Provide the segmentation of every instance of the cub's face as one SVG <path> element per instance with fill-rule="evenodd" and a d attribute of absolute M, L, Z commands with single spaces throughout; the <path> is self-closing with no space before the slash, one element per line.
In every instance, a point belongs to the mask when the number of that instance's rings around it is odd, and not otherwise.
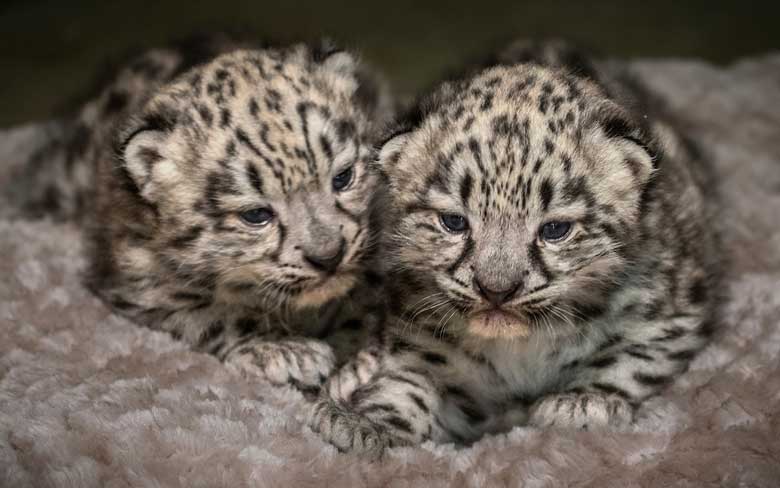
<path fill-rule="evenodd" d="M 142 114 L 123 133 L 120 143 L 121 164 L 135 191 L 156 213 L 158 229 L 153 258 L 163 260 L 184 285 L 205 286 L 226 301 L 249 301 L 265 307 L 291 309 L 319 304 L 348 292 L 361 270 L 372 238 L 369 220 L 376 179 L 368 166 L 372 158 L 371 133 L 374 106 L 358 79 L 356 62 L 345 52 L 316 56 L 303 46 L 279 51 L 241 51 L 225 55 L 190 72 L 162 90 L 146 104 Z"/>
<path fill-rule="evenodd" d="M 419 292 L 407 298 L 408 316 L 434 315 L 433 325 L 444 326 L 453 318 L 461 317 L 468 333 L 484 337 L 524 337 L 535 332 L 560 334 L 576 330 L 570 326 L 603 303 L 606 292 L 618 282 L 627 261 L 623 250 L 636 238 L 641 196 L 654 166 L 641 132 L 622 109 L 606 98 L 594 85 L 556 71 L 528 66 L 493 68 L 466 82 L 445 85 L 430 99 L 420 125 L 387 141 L 380 154 L 380 163 L 390 182 L 389 199 L 394 212 L 388 234 L 388 252 L 394 268 L 415 282 Z"/>

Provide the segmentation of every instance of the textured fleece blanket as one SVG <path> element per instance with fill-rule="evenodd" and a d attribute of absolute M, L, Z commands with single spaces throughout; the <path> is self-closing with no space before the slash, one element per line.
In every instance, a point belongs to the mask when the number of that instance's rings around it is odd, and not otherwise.
<path fill-rule="evenodd" d="M 393 449 L 382 462 L 371 464 L 326 445 L 304 425 L 307 403 L 298 392 L 238 377 L 210 356 L 193 353 L 166 335 L 138 327 L 114 315 L 80 285 L 79 274 L 83 264 L 77 229 L 53 221 L 0 221 L 0 486 L 114 487 L 375 486 L 617 486 L 780 486 L 780 53 L 721 68 L 694 61 L 641 61 L 630 65 L 667 100 L 716 165 L 726 205 L 715 224 L 725 229 L 730 261 L 724 331 L 671 388 L 642 407 L 631 432 L 615 433 L 544 430 L 518 427 L 506 434 L 489 436 L 467 448 L 427 443 L 420 447 Z M 0 131 L 0 166 L 8 165 L 40 140 L 40 126 Z"/>

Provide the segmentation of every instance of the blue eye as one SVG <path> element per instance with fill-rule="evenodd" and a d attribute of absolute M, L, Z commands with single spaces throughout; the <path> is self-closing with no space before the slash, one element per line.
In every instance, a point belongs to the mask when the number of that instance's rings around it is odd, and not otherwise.
<path fill-rule="evenodd" d="M 559 241 L 568 236 L 571 230 L 572 226 L 571 222 L 557 221 L 553 221 L 544 224 L 540 229 L 540 235 L 543 240 L 552 242 Z"/>
<path fill-rule="evenodd" d="M 253 226 L 263 226 L 269 223 L 273 219 L 274 215 L 273 211 L 268 208 L 255 208 L 240 213 L 240 218 L 246 223 Z"/>
<path fill-rule="evenodd" d="M 352 182 L 354 176 L 354 172 L 353 167 L 350 167 L 340 172 L 340 173 L 333 177 L 332 184 L 334 191 L 343 191 L 349 187 Z"/>
<path fill-rule="evenodd" d="M 458 233 L 465 232 L 469 226 L 466 217 L 456 214 L 444 213 L 439 215 L 440 221 L 443 227 L 450 232 L 454 233 Z"/>

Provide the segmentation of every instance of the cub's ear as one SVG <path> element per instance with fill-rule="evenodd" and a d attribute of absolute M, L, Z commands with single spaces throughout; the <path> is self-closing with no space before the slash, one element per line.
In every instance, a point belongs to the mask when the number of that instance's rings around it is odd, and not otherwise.
<path fill-rule="evenodd" d="M 352 54 L 339 47 L 329 39 L 324 39 L 317 45 L 311 48 L 311 54 L 315 63 L 319 64 L 323 70 L 336 74 L 346 76 L 352 76 L 356 71 L 359 63 L 356 57 Z"/>
<path fill-rule="evenodd" d="M 396 131 L 388 136 L 379 147 L 376 163 L 378 167 L 384 174 L 390 174 L 397 165 L 401 154 L 412 135 L 410 128 Z"/>
<path fill-rule="evenodd" d="M 596 111 L 593 124 L 599 131 L 601 136 L 616 143 L 624 159 L 624 163 L 628 165 L 635 178 L 639 179 L 643 183 L 647 181 L 655 170 L 661 157 L 659 146 L 652 133 L 647 122 L 643 119 L 639 121 L 624 109 L 613 102 L 608 102 L 599 107 Z"/>
<path fill-rule="evenodd" d="M 644 150 L 651 159 L 656 163 L 658 155 L 655 147 L 654 142 L 645 129 L 636 124 L 629 118 L 621 114 L 612 114 L 603 118 L 601 125 L 605 133 L 608 138 L 617 138 L 632 142 Z"/>
<path fill-rule="evenodd" d="M 319 65 L 320 69 L 337 89 L 345 93 L 352 99 L 354 103 L 364 111 L 373 127 L 378 130 L 388 123 L 395 114 L 395 104 L 388 83 L 379 75 L 363 64 L 356 54 L 339 48 L 330 41 L 323 41 L 319 46 L 313 49 L 313 58 Z"/>
<path fill-rule="evenodd" d="M 121 131 L 116 152 L 121 163 L 118 169 L 122 171 L 131 189 L 146 199 L 151 200 L 155 185 L 153 181 L 156 166 L 164 164 L 165 160 L 165 144 L 173 127 L 173 121 L 157 116 L 150 116 L 141 120 L 132 122 L 125 130 Z M 175 169 L 173 165 L 165 164 L 166 168 Z M 158 176 L 164 176 L 158 173 L 165 173 L 157 170 Z"/>
<path fill-rule="evenodd" d="M 341 50 L 343 51 L 335 51 L 325 59 L 325 60 L 322 64 L 323 69 L 332 73 L 349 77 L 354 76 L 358 70 L 359 62 L 357 58 L 351 53 Z"/>

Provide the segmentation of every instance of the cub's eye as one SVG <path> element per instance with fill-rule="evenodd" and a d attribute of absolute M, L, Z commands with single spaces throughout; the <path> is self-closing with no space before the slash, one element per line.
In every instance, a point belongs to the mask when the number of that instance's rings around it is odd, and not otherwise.
<path fill-rule="evenodd" d="M 442 226 L 448 231 L 454 233 L 461 233 L 466 231 L 469 227 L 467 219 L 462 215 L 446 213 L 442 213 L 439 217 Z"/>
<path fill-rule="evenodd" d="M 269 208 L 256 208 L 241 212 L 239 215 L 242 220 L 246 223 L 253 226 L 263 226 L 269 223 L 273 219 L 274 215 L 273 211 Z"/>
<path fill-rule="evenodd" d="M 559 241 L 568 236 L 571 230 L 572 226 L 571 222 L 557 221 L 553 221 L 543 224 L 539 232 L 542 239 L 546 241 L 554 242 Z"/>
<path fill-rule="evenodd" d="M 342 171 L 338 174 L 333 177 L 332 182 L 333 189 L 338 192 L 346 190 L 350 185 L 354 177 L 354 171 L 352 165 L 350 167 Z"/>

